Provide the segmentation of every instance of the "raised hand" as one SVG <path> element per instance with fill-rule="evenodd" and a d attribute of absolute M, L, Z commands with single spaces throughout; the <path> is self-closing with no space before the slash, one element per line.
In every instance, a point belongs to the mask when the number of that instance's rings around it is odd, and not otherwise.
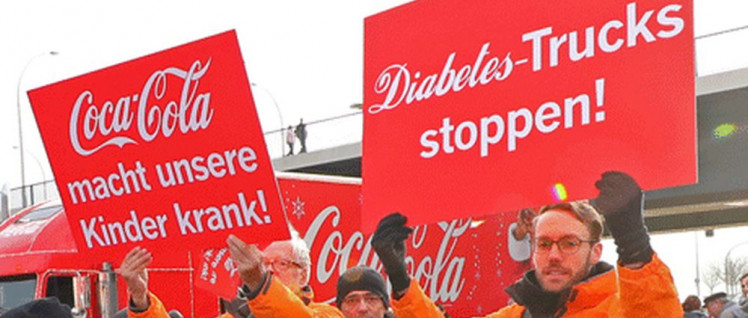
<path fill-rule="evenodd" d="M 600 191 L 599 196 L 590 202 L 599 212 L 605 216 L 607 226 L 611 233 L 618 248 L 619 257 L 623 264 L 646 263 L 650 261 L 653 252 L 649 243 L 649 236 L 644 224 L 643 211 L 644 195 L 641 188 L 633 178 L 626 173 L 614 171 L 604 173 L 601 179 L 595 183 L 596 188 Z"/>
<path fill-rule="evenodd" d="M 522 240 L 528 233 L 532 234 L 533 224 L 533 220 L 536 214 L 532 209 L 527 208 L 522 210 L 518 213 L 516 225 L 517 225 L 512 234 L 516 240 Z"/>
<path fill-rule="evenodd" d="M 250 245 L 247 244 L 237 237 L 231 234 L 226 241 L 233 261 L 237 265 L 240 277 L 249 289 L 253 291 L 259 289 L 266 275 L 266 271 L 263 262 L 263 253 L 254 244 Z"/>
<path fill-rule="evenodd" d="M 148 308 L 148 303 L 147 293 L 148 291 L 148 277 L 146 268 L 153 260 L 151 253 L 146 249 L 139 247 L 135 247 L 129 252 L 123 260 L 120 267 L 116 272 L 122 276 L 126 283 L 128 292 L 132 301 L 136 308 Z"/>
<path fill-rule="evenodd" d="M 399 293 L 406 290 L 410 284 L 410 280 L 405 262 L 406 248 L 404 242 L 412 232 L 413 230 L 405 225 L 407 221 L 406 217 L 397 212 L 387 216 L 381 220 L 371 240 L 371 244 L 385 268 L 395 293 Z"/>

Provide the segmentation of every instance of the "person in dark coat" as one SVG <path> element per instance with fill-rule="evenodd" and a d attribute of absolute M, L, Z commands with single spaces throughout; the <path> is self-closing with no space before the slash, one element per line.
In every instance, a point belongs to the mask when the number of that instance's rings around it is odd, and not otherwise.
<path fill-rule="evenodd" d="M 720 318 L 745 318 L 747 315 L 743 313 L 739 306 L 734 302 L 728 298 L 727 294 L 723 292 L 718 292 L 707 297 L 704 301 L 704 306 L 707 310 L 710 316 Z"/>
<path fill-rule="evenodd" d="M 72 318 L 71 307 L 62 303 L 55 297 L 50 297 L 41 299 L 34 300 L 14 308 L 4 314 L 0 317 L 5 318 L 46 318 L 50 317 L 61 318 Z"/>
<path fill-rule="evenodd" d="M 303 118 L 301 118 L 299 123 L 296 127 L 295 129 L 295 133 L 299 140 L 301 149 L 299 153 L 304 153 L 307 151 L 306 148 L 306 139 L 307 135 L 306 126 L 303 122 Z"/>
<path fill-rule="evenodd" d="M 684 313 L 684 318 L 707 318 L 707 316 L 701 309 L 701 302 L 698 296 L 693 295 L 689 295 L 682 304 L 682 306 Z"/>

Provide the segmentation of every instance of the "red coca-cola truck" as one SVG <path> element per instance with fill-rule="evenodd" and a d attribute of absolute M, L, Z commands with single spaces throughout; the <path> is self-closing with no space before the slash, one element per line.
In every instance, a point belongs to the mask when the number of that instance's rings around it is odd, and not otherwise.
<path fill-rule="evenodd" d="M 72 307 L 79 316 L 108 318 L 127 305 L 126 287 L 113 268 L 120 260 L 102 263 L 93 263 L 78 254 L 63 208 L 59 202 L 48 202 L 23 210 L 0 224 L 0 307 L 7 309 L 36 298 L 55 296 Z M 505 305 L 509 298 L 500 291 L 519 277 L 529 266 L 528 259 L 519 259 L 510 252 L 510 229 L 518 213 L 511 211 L 481 218 L 451 220 L 417 227 L 409 242 L 408 261 L 410 273 L 419 280 L 425 291 L 454 317 L 466 317 L 485 314 Z M 375 222 L 379 220 L 362 220 L 360 212 L 362 201 L 360 179 L 288 173 L 277 173 L 282 198 L 288 220 L 299 232 L 312 250 L 312 276 L 310 284 L 315 291 L 317 301 L 333 302 L 338 276 L 349 267 L 361 264 L 381 269 L 381 265 L 369 244 L 371 233 L 360 232 L 361 222 Z M 152 250 L 155 260 L 149 268 L 149 288 L 161 298 L 168 309 L 178 310 L 186 317 L 213 317 L 221 312 L 220 299 L 210 291 L 197 287 L 195 274 L 204 262 L 202 254 L 187 252 L 183 254 L 169 252 L 167 257 L 159 257 L 159 250 Z M 181 247 L 163 246 L 172 251 Z"/>

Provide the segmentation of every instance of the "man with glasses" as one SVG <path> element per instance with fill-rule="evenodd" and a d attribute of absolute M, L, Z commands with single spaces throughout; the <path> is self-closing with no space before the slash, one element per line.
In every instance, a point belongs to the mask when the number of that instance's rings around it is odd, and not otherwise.
<path fill-rule="evenodd" d="M 337 290 L 336 304 L 346 318 L 381 318 L 388 316 L 389 298 L 384 280 L 380 274 L 375 270 L 369 267 L 363 266 L 358 266 L 347 269 L 338 281 Z"/>
<path fill-rule="evenodd" d="M 487 316 L 491 318 L 506 317 L 667 317 L 684 317 L 669 269 L 654 253 L 649 243 L 649 236 L 643 221 L 643 192 L 633 178 L 621 172 L 606 172 L 595 185 L 601 191 L 591 205 L 583 201 L 554 204 L 542 208 L 533 222 L 534 238 L 532 256 L 535 269 L 529 271 L 517 282 L 505 290 L 516 303 Z M 407 219 L 398 212 L 382 219 L 370 243 L 384 265 L 393 288 L 391 304 L 397 318 L 420 317 L 443 317 L 442 313 L 424 293 L 416 281 L 409 278 L 405 261 L 405 240 L 413 230 L 405 226 Z M 598 211 L 604 215 L 619 255 L 617 275 L 613 266 L 601 261 L 603 223 Z"/>
<path fill-rule="evenodd" d="M 292 230 L 292 239 L 287 241 L 273 242 L 262 252 L 254 245 L 248 245 L 234 235 L 230 235 L 227 242 L 232 259 L 237 266 L 243 285 L 241 289 L 242 296 L 248 300 L 249 307 L 256 318 L 270 317 L 343 317 L 342 313 L 335 307 L 328 304 L 313 302 L 313 294 L 308 284 L 310 277 L 311 262 L 309 249 L 296 232 Z"/>
<path fill-rule="evenodd" d="M 249 245 L 234 235 L 230 235 L 227 242 L 232 259 L 237 266 L 243 284 L 240 289 L 238 298 L 243 299 L 248 306 L 247 317 L 261 318 L 266 317 L 328 317 L 343 318 L 342 314 L 336 307 L 323 303 L 313 302 L 313 293 L 309 285 L 311 261 L 309 249 L 296 231 L 292 230 L 292 240 L 273 242 L 261 252 L 255 244 Z M 127 284 L 130 297 L 130 306 L 127 317 L 136 318 L 169 318 L 164 306 L 157 297 L 148 291 L 146 268 L 153 258 L 147 250 L 136 247 L 126 257 L 118 271 L 123 277 Z M 223 318 L 239 317 L 237 313 L 228 313 L 221 316 Z"/>

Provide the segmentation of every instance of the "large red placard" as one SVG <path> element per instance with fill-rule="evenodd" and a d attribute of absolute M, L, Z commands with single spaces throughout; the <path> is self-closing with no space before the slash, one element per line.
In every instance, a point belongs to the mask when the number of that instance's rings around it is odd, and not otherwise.
<path fill-rule="evenodd" d="M 116 262 L 134 245 L 142 245 L 159 254 L 187 249 L 198 250 L 223 244 L 230 231 L 251 242 L 265 242 L 289 237 L 276 182 L 255 109 L 235 31 L 230 31 L 30 91 L 29 96 L 79 252 L 88 254 L 95 259 Z"/>
<path fill-rule="evenodd" d="M 395 210 L 409 215 L 415 224 L 479 215 L 566 200 L 595 197 L 594 183 L 604 171 L 617 170 L 629 173 L 647 190 L 693 183 L 697 181 L 695 121 L 692 1 L 673 0 L 639 1 L 475 1 L 442 0 L 414 2 L 371 17 L 365 20 L 365 44 L 363 168 L 364 220 L 375 220 Z M 365 231 L 372 231 L 374 222 L 363 222 Z"/>

